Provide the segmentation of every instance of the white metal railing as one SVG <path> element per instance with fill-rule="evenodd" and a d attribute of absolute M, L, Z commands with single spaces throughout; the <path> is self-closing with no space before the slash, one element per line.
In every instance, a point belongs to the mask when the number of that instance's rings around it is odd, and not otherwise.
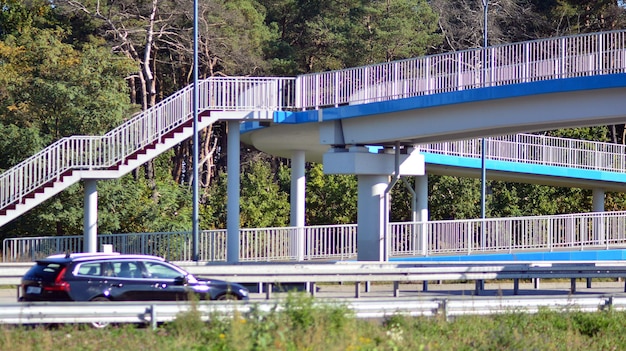
<path fill-rule="evenodd" d="M 150 254 L 165 257 L 173 261 L 192 261 L 192 237 L 190 232 L 159 232 L 151 233 L 98 234 L 98 247 L 107 244 L 111 245 L 118 252 L 129 254 Z M 3 243 L 3 261 L 8 262 L 30 261 L 53 254 L 83 251 L 84 236 L 38 237 L 28 237 L 9 239 L 5 239 Z M 202 254 L 202 259 L 208 261 L 224 261 L 226 256 L 225 248 L 226 242 L 226 230 L 205 230 L 200 233 L 199 242 L 199 247 Z"/>
<path fill-rule="evenodd" d="M 543 216 L 399 223 L 390 223 L 388 233 L 391 256 L 465 255 L 484 252 L 514 252 L 536 250 L 550 251 L 560 249 L 578 250 L 626 247 L 626 211 Z M 240 261 L 286 261 L 326 259 L 340 260 L 357 258 L 357 224 L 323 226 L 244 229 L 240 230 Z M 98 236 L 99 244 L 111 244 L 115 250 L 124 253 L 137 253 L 159 255 L 173 261 L 192 261 L 192 238 L 190 232 L 171 233 L 102 234 Z M 3 258 L 4 262 L 29 261 L 55 253 L 83 251 L 83 236 L 63 236 L 57 237 L 18 238 L 5 239 L 3 243 Z M 226 261 L 226 230 L 201 231 L 199 242 L 200 261 Z M 305 250 L 303 258 L 298 257 L 297 248 L 303 237 Z"/>
<path fill-rule="evenodd" d="M 626 173 L 626 145 L 546 136 L 530 134 L 517 134 L 486 138 L 485 155 L 486 159 L 514 162 L 604 171 Z M 417 146 L 423 152 L 472 158 L 481 158 L 481 139 L 469 139 L 449 142 L 426 144 Z"/>
<path fill-rule="evenodd" d="M 139 114 L 102 136 L 72 136 L 61 139 L 0 175 L 0 210 L 21 201 L 28 195 L 49 182 L 56 181 L 73 170 L 80 169 L 84 170 L 107 169 L 121 162 L 134 153 L 157 141 L 162 137 L 192 120 L 192 111 L 193 86 L 188 86 L 160 102 L 153 107 Z M 228 110 L 232 111 L 265 110 L 272 111 L 293 108 L 294 78 L 210 78 L 199 82 L 199 110 Z"/>
<path fill-rule="evenodd" d="M 298 260 L 299 233 L 305 238 L 305 251 L 302 259 L 348 259 L 356 257 L 356 224 L 343 225 L 312 226 L 301 228 L 292 227 L 240 229 L 240 261 L 283 261 Z M 173 261 L 191 261 L 193 257 L 192 249 L 193 245 L 191 232 L 161 232 L 155 233 L 98 234 L 98 247 L 108 243 L 117 251 L 123 253 L 149 254 L 161 256 Z M 3 241 L 2 253 L 4 262 L 29 261 L 58 253 L 83 251 L 83 236 L 57 236 L 53 237 L 38 237 L 10 238 Z M 226 229 L 220 230 L 203 230 L 199 236 L 199 256 L 200 261 L 219 262 L 226 261 Z"/>
<path fill-rule="evenodd" d="M 395 256 L 409 255 L 466 254 L 485 252 L 509 252 L 546 250 L 550 251 L 558 249 L 582 250 L 591 248 L 602 249 L 626 247 L 626 212 L 602 212 L 598 213 L 569 214 L 563 215 L 445 221 L 434 221 L 422 223 L 394 223 L 390 225 L 391 253 Z M 421 233 L 426 233 L 428 240 L 422 240 Z"/>
<path fill-rule="evenodd" d="M 477 88 L 583 76 L 622 73 L 626 71 L 626 31 L 618 31 L 588 34 L 546 39 L 467 50 L 347 69 L 302 75 L 297 78 L 296 92 L 297 106 L 303 109 L 314 109 L 325 107 L 361 103 L 366 103 Z"/>

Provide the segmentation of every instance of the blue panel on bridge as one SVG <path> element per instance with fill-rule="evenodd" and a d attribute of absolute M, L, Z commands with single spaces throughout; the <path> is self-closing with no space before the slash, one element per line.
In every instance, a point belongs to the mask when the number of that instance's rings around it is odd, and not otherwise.
<path fill-rule="evenodd" d="M 567 165 L 559 166 L 540 165 L 529 163 L 519 163 L 507 161 L 491 160 L 486 160 L 485 167 L 489 170 L 518 173 L 542 175 L 556 177 L 562 177 L 578 179 L 598 180 L 612 182 L 626 182 L 626 173 L 622 173 L 594 170 L 568 167 Z M 482 167 L 480 158 L 472 158 L 431 153 L 423 153 L 426 164 L 435 164 L 447 166 L 478 169 Z"/>
<path fill-rule="evenodd" d="M 398 112 L 407 110 L 457 104 L 544 94 L 557 93 L 626 87 L 626 74 L 602 75 L 570 78 L 524 83 L 492 87 L 472 89 L 393 100 L 355 105 L 342 106 L 334 108 L 322 108 L 322 116 L 324 121 Z M 282 123 L 293 124 L 311 122 L 319 122 L 319 110 L 306 110 L 308 111 L 291 112 L 283 111 L 274 113 L 275 123 Z"/>
<path fill-rule="evenodd" d="M 394 258 L 389 259 L 392 262 L 463 262 L 468 262 L 473 261 L 478 262 L 501 261 L 595 261 L 622 260 L 626 259 L 626 250 L 592 250 L 588 251 L 569 251 L 547 252 L 535 252 L 502 254 L 479 254 L 446 256 L 416 257 Z"/>

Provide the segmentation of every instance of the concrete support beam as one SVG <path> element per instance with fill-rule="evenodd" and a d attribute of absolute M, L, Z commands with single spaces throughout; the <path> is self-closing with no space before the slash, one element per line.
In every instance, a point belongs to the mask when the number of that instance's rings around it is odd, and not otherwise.
<path fill-rule="evenodd" d="M 385 204 L 386 197 L 385 190 L 389 181 L 389 176 L 371 176 L 360 175 L 358 178 L 358 185 L 357 244 L 357 259 L 360 261 L 385 261 L 385 248 L 384 235 L 387 215 L 383 209 L 388 208 Z"/>
<path fill-rule="evenodd" d="M 592 192 L 592 200 L 593 212 L 604 212 L 605 202 L 605 193 L 604 189 L 596 188 L 594 188 Z"/>
<path fill-rule="evenodd" d="M 428 176 L 425 174 L 420 176 L 415 176 L 415 191 L 417 198 L 417 216 L 416 221 L 421 222 L 426 222 L 429 220 L 428 201 Z M 419 236 L 418 242 L 419 244 L 418 251 L 424 256 L 428 256 L 428 245 L 427 226 L 423 225 L 416 229 Z"/>
<path fill-rule="evenodd" d="M 592 192 L 592 202 L 593 212 L 604 212 L 605 200 L 605 193 L 604 189 L 594 188 Z M 594 218 L 593 227 L 593 237 L 599 245 L 605 244 L 605 240 L 606 236 L 605 233 L 604 222 L 602 218 Z"/>
<path fill-rule="evenodd" d="M 336 148 L 324 154 L 324 172 L 328 174 L 356 174 L 358 180 L 357 249 L 357 260 L 362 261 L 386 261 L 388 257 L 387 229 L 389 206 L 389 199 L 387 189 L 391 183 L 391 176 L 412 176 L 425 174 L 424 157 L 420 153 L 413 150 L 404 149 L 405 153 L 371 153 L 366 147 L 354 146 L 348 149 Z"/>
<path fill-rule="evenodd" d="M 305 151 L 294 151 L 291 160 L 291 209 L 290 218 L 292 227 L 296 227 L 296 240 L 294 240 L 295 246 L 292 250 L 295 250 L 296 256 L 299 261 L 304 261 L 305 243 L 304 233 L 305 219 L 305 202 L 306 198 L 305 191 L 306 187 L 305 170 Z"/>
<path fill-rule="evenodd" d="M 240 207 L 239 203 L 240 197 L 240 134 L 239 121 L 232 120 L 228 121 L 227 154 L 227 170 L 228 174 L 227 181 L 227 254 L 226 261 L 229 263 L 239 263 L 239 239 L 240 223 L 239 219 L 240 211 Z"/>
<path fill-rule="evenodd" d="M 84 244 L 83 251 L 92 253 L 97 251 L 97 239 L 98 203 L 97 184 L 97 180 L 93 179 L 86 179 L 84 182 L 84 237 Z"/>

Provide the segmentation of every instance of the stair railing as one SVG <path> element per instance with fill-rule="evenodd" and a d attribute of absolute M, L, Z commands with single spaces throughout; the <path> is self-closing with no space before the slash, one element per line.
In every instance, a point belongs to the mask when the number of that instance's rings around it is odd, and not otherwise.
<path fill-rule="evenodd" d="M 0 175 L 0 210 L 23 201 L 25 197 L 51 182 L 58 181 L 73 170 L 87 170 L 106 169 L 114 166 L 149 144 L 157 142 L 168 133 L 192 120 L 192 96 L 193 86 L 187 86 L 148 109 L 132 117 L 103 136 L 70 136 L 59 140 Z M 229 78 L 216 77 L 202 80 L 199 85 L 199 110 L 243 111 L 264 110 L 272 111 L 294 108 L 293 99 L 295 78 Z"/>

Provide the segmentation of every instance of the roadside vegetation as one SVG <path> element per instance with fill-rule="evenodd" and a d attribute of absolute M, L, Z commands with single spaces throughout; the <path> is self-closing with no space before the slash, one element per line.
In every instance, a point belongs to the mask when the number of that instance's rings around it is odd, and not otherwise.
<path fill-rule="evenodd" d="M 340 305 L 318 304 L 312 297 L 294 293 L 269 312 L 256 311 L 246 316 L 238 315 L 233 318 L 211 316 L 210 322 L 203 322 L 198 312 L 194 311 L 181 315 L 174 321 L 155 330 L 130 326 L 113 327 L 106 329 L 91 329 L 87 327 L 69 325 L 56 328 L 30 327 L 0 327 L 0 348 L 4 350 L 67 350 L 208 350 L 382 350 L 626 350 L 626 335 L 623 331 L 626 320 L 626 313 L 609 310 L 593 313 L 575 311 L 553 311 L 543 310 L 536 314 L 519 312 L 490 316 L 461 316 L 448 321 L 441 317 L 407 317 L 395 315 L 383 320 L 357 320 L 348 308 Z"/>

